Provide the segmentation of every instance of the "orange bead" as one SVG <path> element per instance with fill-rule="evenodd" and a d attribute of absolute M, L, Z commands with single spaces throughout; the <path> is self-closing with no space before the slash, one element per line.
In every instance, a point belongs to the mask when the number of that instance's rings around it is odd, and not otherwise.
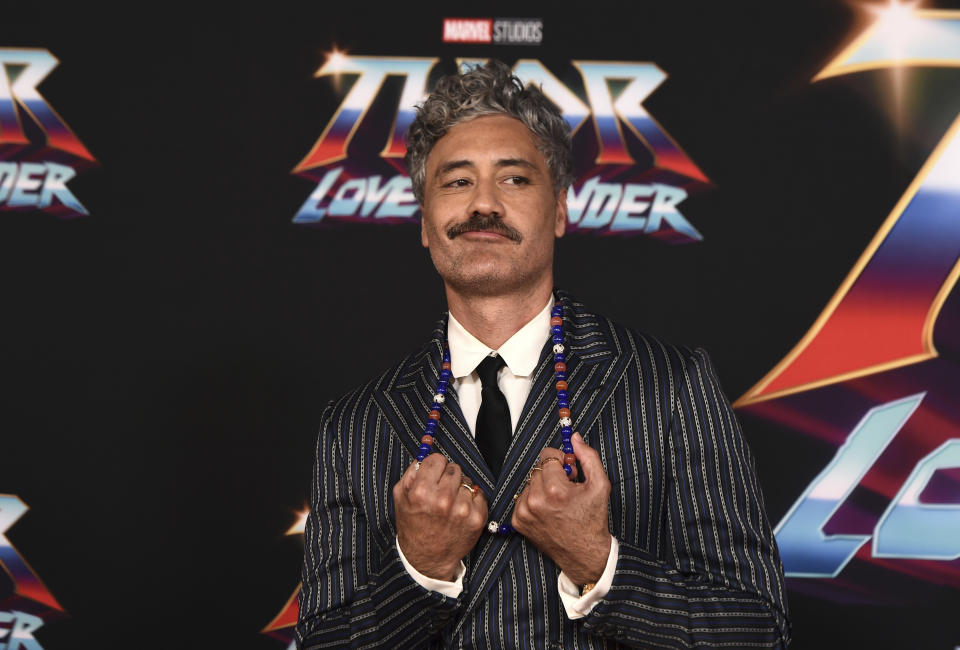
<path fill-rule="evenodd" d="M 440 364 L 440 368 L 443 370 L 450 370 L 450 362 L 448 361 L 444 361 L 444 362 Z"/>
<path fill-rule="evenodd" d="M 556 389 L 559 390 L 568 390 L 568 384 L 565 380 L 561 380 L 556 383 Z"/>
<path fill-rule="evenodd" d="M 434 420 L 438 420 L 440 416 L 440 415 L 439 411 L 435 410 L 431 410 L 428 415 L 428 418 Z"/>
<path fill-rule="evenodd" d="M 571 412 L 569 408 L 560 408 L 558 412 L 560 417 L 563 418 L 567 418 L 571 417 Z"/>
<path fill-rule="evenodd" d="M 554 326 L 559 326 L 563 324 L 563 319 L 560 317 L 555 316 L 551 318 L 551 325 Z"/>
<path fill-rule="evenodd" d="M 563 464 L 573 466 L 576 461 L 576 456 L 573 454 L 565 454 L 563 460 Z"/>
<path fill-rule="evenodd" d="M 426 434 L 421 438 L 420 442 L 423 444 L 432 445 L 434 441 L 434 437 L 428 434 Z"/>
<path fill-rule="evenodd" d="M 566 366 L 564 362 L 557 362 L 555 365 L 555 371 L 558 372 L 565 372 L 566 370 Z"/>

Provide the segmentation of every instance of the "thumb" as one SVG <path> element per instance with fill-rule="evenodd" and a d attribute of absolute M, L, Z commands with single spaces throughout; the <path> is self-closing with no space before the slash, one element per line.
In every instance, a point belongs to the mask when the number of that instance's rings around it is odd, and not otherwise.
<path fill-rule="evenodd" d="M 404 491 L 409 490 L 416 477 L 417 471 L 417 462 L 415 458 L 414 460 L 401 477 L 399 483 Z"/>
<path fill-rule="evenodd" d="M 575 454 L 583 472 L 584 478 L 584 483 L 589 483 L 601 476 L 606 477 L 605 472 L 599 454 L 585 442 L 579 433 L 575 433 L 571 438 Z"/>

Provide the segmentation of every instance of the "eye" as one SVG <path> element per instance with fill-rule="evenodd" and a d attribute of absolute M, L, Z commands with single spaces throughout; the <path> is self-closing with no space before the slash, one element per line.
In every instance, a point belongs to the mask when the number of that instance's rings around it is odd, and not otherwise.
<path fill-rule="evenodd" d="M 514 176 L 510 176 L 505 179 L 507 183 L 515 185 L 525 185 L 530 183 L 530 181 L 527 177 L 516 175 Z"/>
<path fill-rule="evenodd" d="M 443 187 L 455 188 L 464 187 L 468 185 L 470 181 L 464 178 L 458 178 L 448 182 L 443 185 Z"/>

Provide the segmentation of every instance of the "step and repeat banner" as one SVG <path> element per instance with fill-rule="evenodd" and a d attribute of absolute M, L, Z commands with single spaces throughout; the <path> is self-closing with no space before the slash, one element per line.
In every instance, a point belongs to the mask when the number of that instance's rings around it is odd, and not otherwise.
<path fill-rule="evenodd" d="M 960 648 L 960 241 L 960 11 L 938 4 L 818 2 L 789 7 L 684 3 L 589 4 L 572 11 L 486 8 L 269 7 L 254 15 L 166 9 L 139 15 L 51 15 L 35 7 L 0 24 L 0 235 L 3 293 L 0 431 L 0 649 L 174 647 L 291 649 L 312 453 L 322 407 L 419 346 L 444 308 L 441 284 L 419 242 L 419 210 L 401 160 L 415 108 L 440 76 L 498 57 L 558 106 L 573 132 L 575 163 L 567 235 L 558 243 L 557 282 L 590 308 L 668 340 L 707 348 L 753 449 L 785 568 L 796 648 Z"/>

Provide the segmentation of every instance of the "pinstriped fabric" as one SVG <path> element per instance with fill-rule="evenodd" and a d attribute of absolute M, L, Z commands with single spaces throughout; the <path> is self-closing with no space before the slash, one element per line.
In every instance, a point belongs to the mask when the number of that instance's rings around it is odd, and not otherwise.
<path fill-rule="evenodd" d="M 369 383 L 331 404 L 324 413 L 317 445 L 308 518 L 297 639 L 301 648 L 449 647 L 453 648 L 784 647 L 789 637 L 782 570 L 749 451 L 705 352 L 665 344 L 590 313 L 561 293 L 566 322 L 568 379 L 575 427 L 599 453 L 612 484 L 608 524 L 621 544 L 616 573 L 609 593 L 585 619 L 568 620 L 557 593 L 557 566 L 522 536 L 501 537 L 484 533 L 465 563 L 464 592 L 456 600 L 421 588 L 405 571 L 396 552 L 392 488 L 414 456 L 437 377 L 446 323 L 442 320 L 427 346 Z M 440 420 L 435 446 L 485 490 L 493 519 L 508 521 L 515 493 L 544 446 L 560 444 L 550 357 L 546 344 L 499 479 L 490 476 L 452 394 Z"/>

